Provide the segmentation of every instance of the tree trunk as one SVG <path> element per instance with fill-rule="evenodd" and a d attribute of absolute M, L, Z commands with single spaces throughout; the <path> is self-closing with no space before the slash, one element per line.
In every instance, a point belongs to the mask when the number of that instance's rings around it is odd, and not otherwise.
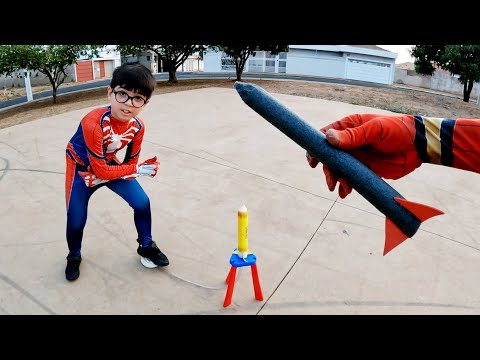
<path fill-rule="evenodd" d="M 50 75 L 49 77 L 50 83 L 52 87 L 52 95 L 54 105 L 56 103 L 56 99 L 58 86 L 54 80 Z"/>
<path fill-rule="evenodd" d="M 241 76 L 242 76 L 242 72 L 238 69 L 236 71 L 236 81 L 240 82 L 242 81 Z"/>
<path fill-rule="evenodd" d="M 473 88 L 474 82 L 473 80 L 468 79 L 464 84 L 464 94 L 463 101 L 465 102 L 469 102 L 471 92 Z"/>
<path fill-rule="evenodd" d="M 247 60 L 242 57 L 238 57 L 235 62 L 236 66 L 236 81 L 242 81 L 241 79 L 246 61 Z"/>
<path fill-rule="evenodd" d="M 168 68 L 169 78 L 168 82 L 173 83 L 177 83 L 178 81 L 176 75 L 176 69 L 172 67 Z"/>
<path fill-rule="evenodd" d="M 174 62 L 170 61 L 171 60 L 164 59 L 163 63 L 164 71 L 167 72 L 168 72 L 169 76 L 168 82 L 171 83 L 177 83 L 178 81 L 176 75 L 176 69 L 174 65 Z"/>

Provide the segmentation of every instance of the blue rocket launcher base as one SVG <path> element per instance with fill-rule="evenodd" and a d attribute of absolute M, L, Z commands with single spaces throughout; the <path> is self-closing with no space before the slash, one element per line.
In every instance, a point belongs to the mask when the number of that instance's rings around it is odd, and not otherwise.
<path fill-rule="evenodd" d="M 443 212 L 432 207 L 408 201 L 400 194 L 365 165 L 348 152 L 334 147 L 328 143 L 324 134 L 310 125 L 282 104 L 262 88 L 254 84 L 237 82 L 233 85 L 242 99 L 247 105 L 330 169 L 335 175 L 344 180 L 382 213 L 386 216 L 384 255 L 417 232 L 422 222 Z"/>

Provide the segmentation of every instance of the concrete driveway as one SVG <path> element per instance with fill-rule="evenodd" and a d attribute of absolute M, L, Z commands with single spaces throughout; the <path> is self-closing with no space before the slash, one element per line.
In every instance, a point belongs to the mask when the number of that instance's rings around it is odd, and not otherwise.
<path fill-rule="evenodd" d="M 328 191 L 321 168 L 311 169 L 305 159 L 305 151 L 247 106 L 233 89 L 210 88 L 154 96 L 142 115 L 147 127 L 142 159 L 157 155 L 161 162 L 159 175 L 152 179 L 139 179 L 152 200 L 154 240 L 170 259 L 170 266 L 162 269 L 148 269 L 142 266 L 136 251 L 137 244 L 132 209 L 106 187 L 92 197 L 84 236 L 80 279 L 74 282 L 66 282 L 64 274 L 66 260 L 64 180 L 65 146 L 88 108 L 11 127 L 0 130 L 0 314 L 408 314 L 480 314 L 480 247 L 479 243 L 480 183 L 478 174 L 426 164 L 405 178 L 389 183 L 407 199 L 435 207 L 446 213 L 425 221 L 415 235 L 383 257 L 385 216 L 354 191 L 345 201 Z M 238 268 L 232 303 L 224 308 L 230 257 L 237 244 L 237 210 L 244 203 L 249 210 L 249 248 L 256 255 L 263 300 L 255 300 L 250 267 Z M 278 94 L 272 94 L 313 126 L 320 127 L 349 113 L 364 112 L 389 113 L 382 110 L 329 101 Z"/>

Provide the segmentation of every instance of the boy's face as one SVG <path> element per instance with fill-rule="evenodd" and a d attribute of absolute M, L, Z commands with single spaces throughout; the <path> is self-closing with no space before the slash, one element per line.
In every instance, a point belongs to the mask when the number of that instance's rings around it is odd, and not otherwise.
<path fill-rule="evenodd" d="M 117 85 L 114 89 L 108 86 L 108 98 L 110 99 L 111 107 L 111 111 L 114 118 L 122 122 L 125 122 L 138 115 L 148 102 L 148 101 L 144 95 L 127 90 Z"/>

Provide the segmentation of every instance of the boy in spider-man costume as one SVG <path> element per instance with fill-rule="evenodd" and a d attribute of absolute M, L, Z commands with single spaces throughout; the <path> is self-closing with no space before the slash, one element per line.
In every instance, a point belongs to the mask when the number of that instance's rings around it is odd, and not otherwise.
<path fill-rule="evenodd" d="M 152 238 L 150 200 L 137 180 L 138 176 L 154 177 L 157 173 L 159 165 L 156 156 L 139 164 L 139 159 L 146 124 L 137 116 L 148 103 L 156 85 L 156 81 L 149 69 L 139 63 L 131 64 L 126 63 L 116 68 L 113 73 L 110 85 L 107 89 L 107 95 L 110 102 L 110 106 L 94 109 L 84 116 L 66 148 L 66 176 L 65 189 L 67 214 L 66 235 L 68 247 L 67 265 L 65 271 L 66 279 L 70 281 L 76 280 L 80 276 L 81 250 L 83 232 L 87 219 L 87 210 L 90 197 L 100 188 L 105 187 L 113 191 L 126 201 L 133 210 L 138 244 L 137 252 L 140 256 L 143 265 L 150 268 L 169 265 L 168 258 L 161 252 Z M 124 161 L 117 158 L 117 152 L 126 147 Z"/>
<path fill-rule="evenodd" d="M 362 114 L 351 114 L 320 129 L 325 135 L 328 142 L 332 145 L 350 152 L 354 156 L 381 177 L 388 179 L 398 179 L 413 171 L 424 163 L 429 163 L 453 167 L 459 169 L 480 173 L 480 123 L 478 119 L 451 119 L 420 116 L 402 115 Z M 327 184 L 330 191 L 334 191 L 337 183 L 339 184 L 338 192 L 342 199 L 352 192 L 352 187 L 342 179 L 340 179 L 325 166 L 323 166 Z M 316 167 L 319 161 L 306 152 L 307 160 L 312 169 Z"/>

